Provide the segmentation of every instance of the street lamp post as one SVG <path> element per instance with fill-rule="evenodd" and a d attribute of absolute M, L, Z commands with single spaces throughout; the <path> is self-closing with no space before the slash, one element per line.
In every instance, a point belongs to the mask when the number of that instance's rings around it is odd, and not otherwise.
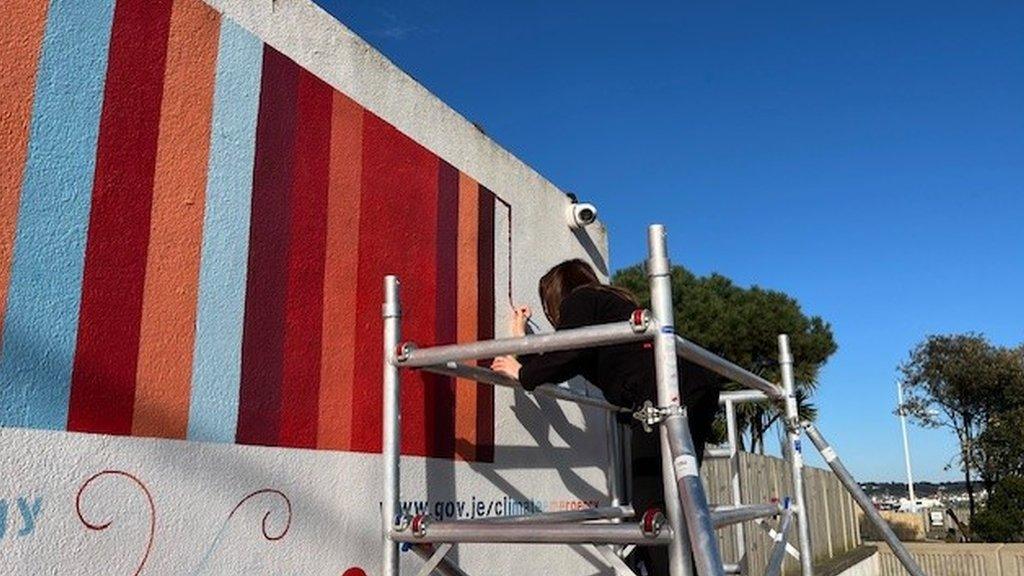
<path fill-rule="evenodd" d="M 905 460 L 907 476 L 909 497 L 911 504 L 911 512 L 917 512 L 917 507 L 910 456 L 909 441 L 906 420 L 906 412 L 904 408 L 904 403 L 902 382 L 897 378 L 898 400 L 898 411 L 900 419 L 902 431 Z"/>

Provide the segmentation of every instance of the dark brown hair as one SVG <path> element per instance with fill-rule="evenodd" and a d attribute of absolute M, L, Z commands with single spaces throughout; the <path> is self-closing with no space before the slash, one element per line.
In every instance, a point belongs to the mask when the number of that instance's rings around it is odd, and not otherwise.
<path fill-rule="evenodd" d="M 591 266 L 586 262 L 580 259 L 571 259 L 563 262 L 555 266 L 543 275 L 539 282 L 538 290 L 545 314 L 553 326 L 557 328 L 560 320 L 559 313 L 562 301 L 574 291 L 584 287 L 591 287 L 614 294 L 635 305 L 639 306 L 631 293 L 621 288 L 602 284 Z"/>

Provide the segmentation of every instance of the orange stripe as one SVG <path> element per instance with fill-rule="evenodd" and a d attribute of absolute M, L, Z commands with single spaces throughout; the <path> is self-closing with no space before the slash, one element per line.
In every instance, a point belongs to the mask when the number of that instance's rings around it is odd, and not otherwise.
<path fill-rule="evenodd" d="M 458 303 L 457 336 L 459 342 L 477 341 L 478 319 L 478 282 L 477 257 L 479 209 L 478 196 L 478 185 L 472 178 L 460 173 L 459 186 L 458 242 L 458 280 L 457 299 Z M 456 382 L 455 400 L 456 404 L 456 458 L 471 461 L 476 459 L 477 426 L 477 383 L 459 378 Z"/>
<path fill-rule="evenodd" d="M 320 401 L 317 446 L 324 449 L 348 450 L 351 446 L 355 334 L 356 324 L 355 320 L 359 234 L 360 186 L 362 167 L 362 108 L 341 93 L 335 91 L 332 115 L 332 132 L 328 202 L 327 245 L 325 266 Z"/>
<path fill-rule="evenodd" d="M 172 11 L 158 142 L 149 246 L 147 258 L 132 434 L 185 439 L 187 429 L 206 183 L 220 15 L 203 2 L 195 0 L 176 0 Z"/>
<path fill-rule="evenodd" d="M 0 74 L 0 340 L 2 336 L 9 284 L 21 184 L 27 152 L 35 82 L 49 2 L 45 0 L 16 0 L 6 5 L 6 13 L 0 20 L 0 46 L 3 52 Z"/>

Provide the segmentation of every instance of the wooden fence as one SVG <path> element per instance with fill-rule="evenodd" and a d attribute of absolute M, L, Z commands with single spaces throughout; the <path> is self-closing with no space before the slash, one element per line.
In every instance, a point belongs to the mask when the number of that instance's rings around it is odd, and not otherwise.
<path fill-rule="evenodd" d="M 840 556 L 857 547 L 861 541 L 856 504 L 831 471 L 808 467 L 804 471 L 810 531 L 815 561 L 823 561 Z M 739 453 L 742 479 L 742 498 L 744 504 L 766 503 L 774 499 L 781 500 L 791 494 L 790 468 L 783 459 L 747 453 Z M 714 504 L 732 504 L 729 460 L 710 460 L 705 463 L 702 473 L 708 492 L 709 501 Z M 745 536 L 749 575 L 763 573 L 772 547 L 772 542 L 766 531 L 753 522 L 745 523 Z M 735 533 L 730 527 L 719 530 L 719 538 L 725 561 L 732 564 L 738 561 Z M 799 574 L 799 564 L 794 558 L 787 556 L 785 574 Z M 788 540 L 798 549 L 795 523 Z M 769 519 L 766 524 L 773 527 L 778 523 Z"/>

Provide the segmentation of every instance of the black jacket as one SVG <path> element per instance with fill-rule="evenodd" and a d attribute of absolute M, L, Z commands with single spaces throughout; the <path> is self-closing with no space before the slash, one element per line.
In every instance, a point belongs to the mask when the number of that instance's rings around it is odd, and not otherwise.
<path fill-rule="evenodd" d="M 519 359 L 522 365 L 519 379 L 525 389 L 531 390 L 544 383 L 558 383 L 580 375 L 601 389 L 608 401 L 624 407 L 639 407 L 647 399 L 657 405 L 653 349 L 650 342 L 642 342 L 524 356 Z M 628 320 L 635 309 L 635 305 L 613 292 L 593 287 L 580 287 L 564 299 L 559 310 L 560 330 Z M 678 367 L 680 391 L 685 405 L 692 406 L 701 397 L 713 391 L 716 399 L 721 379 L 715 374 L 680 357 Z"/>

